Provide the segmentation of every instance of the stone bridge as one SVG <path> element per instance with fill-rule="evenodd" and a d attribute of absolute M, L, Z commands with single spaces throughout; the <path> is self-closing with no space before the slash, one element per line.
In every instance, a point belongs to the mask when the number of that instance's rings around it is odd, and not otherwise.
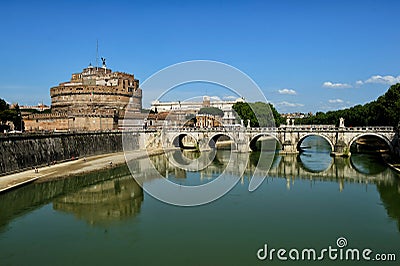
<path fill-rule="evenodd" d="M 217 141 L 222 137 L 226 140 L 232 140 L 232 150 L 239 152 L 249 152 L 254 149 L 256 141 L 261 138 L 274 139 L 278 142 L 275 150 L 279 150 L 284 154 L 291 154 L 299 152 L 303 140 L 309 136 L 318 136 L 323 138 L 329 143 L 333 155 L 350 155 L 350 146 L 358 139 L 362 137 L 369 137 L 373 136 L 382 139 L 387 145 L 390 151 L 394 152 L 394 144 L 395 132 L 393 127 L 340 127 L 316 125 L 316 126 L 311 125 L 309 126 L 291 126 L 268 128 L 247 128 L 242 126 L 234 127 L 212 128 L 177 128 L 171 127 L 153 131 L 142 134 L 140 147 L 164 148 L 183 147 L 185 141 L 191 140 L 193 145 L 201 151 L 209 150 L 215 147 Z"/>

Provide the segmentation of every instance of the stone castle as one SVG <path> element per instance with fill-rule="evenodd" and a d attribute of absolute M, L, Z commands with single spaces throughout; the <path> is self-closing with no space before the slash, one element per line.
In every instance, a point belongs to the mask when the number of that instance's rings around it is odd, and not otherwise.
<path fill-rule="evenodd" d="M 120 72 L 114 72 L 106 67 L 105 59 L 101 58 L 103 62 L 102 67 L 95 67 L 90 65 L 81 72 L 73 74 L 70 81 L 61 83 L 57 86 L 50 89 L 51 103 L 51 113 L 45 114 L 32 114 L 24 118 L 25 128 L 26 131 L 51 130 L 59 131 L 90 130 L 109 130 L 118 129 L 118 123 L 124 118 L 125 108 L 130 103 L 130 109 L 140 112 L 142 108 L 142 91 L 139 87 L 139 80 L 135 79 L 134 75 Z"/>

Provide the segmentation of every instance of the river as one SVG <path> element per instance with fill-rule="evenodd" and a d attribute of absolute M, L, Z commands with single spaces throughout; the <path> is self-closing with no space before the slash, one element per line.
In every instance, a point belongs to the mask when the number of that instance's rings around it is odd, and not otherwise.
<path fill-rule="evenodd" d="M 298 156 L 275 156 L 267 177 L 257 190 L 248 192 L 249 181 L 260 154 L 256 152 L 240 156 L 249 156 L 249 163 L 243 176 L 231 191 L 216 201 L 197 207 L 178 207 L 161 202 L 145 192 L 131 176 L 126 165 L 93 174 L 44 183 L 34 183 L 0 195 L 0 265 L 180 265 L 283 265 L 276 254 L 261 261 L 256 253 L 267 245 L 269 250 L 282 248 L 287 250 L 298 249 L 312 248 L 319 251 L 330 246 L 338 249 L 337 241 L 340 237 L 348 242 L 345 248 L 372 249 L 372 256 L 378 253 L 396 255 L 398 262 L 385 262 L 384 265 L 397 265 L 400 258 L 400 191 L 399 176 L 373 155 L 354 154 L 349 158 L 331 158 L 327 147 L 312 138 L 303 145 L 311 147 Z M 150 159 L 161 173 L 171 181 L 183 185 L 198 185 L 210 182 L 224 170 L 230 157 L 230 151 L 217 151 L 216 157 L 210 166 L 200 172 L 187 172 L 170 165 L 165 155 L 155 156 Z M 334 261 L 326 255 L 324 259 L 325 265 L 365 265 L 362 261 L 356 262 L 338 258 Z M 295 261 L 289 258 L 288 265 L 307 265 L 314 264 L 307 260 Z M 137 174 L 143 174 L 147 166 L 137 159 Z M 149 176 L 142 185 L 158 183 L 159 178 Z M 196 153 L 186 152 L 187 157 L 197 157 Z"/>

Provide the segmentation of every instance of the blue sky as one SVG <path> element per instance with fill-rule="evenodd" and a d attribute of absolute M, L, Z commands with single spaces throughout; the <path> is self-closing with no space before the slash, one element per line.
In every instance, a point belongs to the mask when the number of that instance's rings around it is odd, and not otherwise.
<path fill-rule="evenodd" d="M 96 40 L 99 40 L 99 54 L 107 59 L 108 66 L 114 70 L 132 73 L 142 82 L 156 72 L 170 65 L 184 61 L 200 59 L 220 61 L 240 69 L 252 78 L 260 87 L 268 100 L 272 102 L 280 112 L 291 112 L 295 111 L 310 112 L 333 110 L 367 102 L 384 93 L 390 85 L 400 81 L 400 32 L 398 14 L 400 10 L 400 1 L 363 1 L 171 1 L 40 1 L 36 2 L 12 1 L 3 1 L 0 5 L 2 12 L 0 19 L 1 38 L 0 45 L 0 98 L 23 104 L 50 103 L 49 88 L 69 79 L 72 73 L 79 72 L 90 63 L 95 64 Z M 150 91 L 144 91 L 144 105 L 148 106 L 151 100 L 158 96 Z M 209 88 L 203 93 L 211 94 Z"/>

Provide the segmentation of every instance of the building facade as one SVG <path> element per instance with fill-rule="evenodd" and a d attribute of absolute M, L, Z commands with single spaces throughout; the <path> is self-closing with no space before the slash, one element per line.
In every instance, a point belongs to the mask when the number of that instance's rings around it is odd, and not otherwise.
<path fill-rule="evenodd" d="M 213 107 L 218 108 L 225 113 L 221 119 L 222 124 L 227 125 L 232 125 L 236 123 L 236 118 L 235 113 L 232 107 L 235 103 L 240 102 L 244 102 L 244 98 L 237 98 L 236 100 L 226 101 L 207 96 L 203 96 L 203 101 L 197 101 L 199 102 L 191 101 L 182 101 L 162 102 L 157 100 L 152 102 L 151 106 L 151 110 L 155 112 L 174 112 L 178 111 L 185 112 L 189 113 L 193 111 L 197 113 L 201 108 L 206 107 Z"/>

